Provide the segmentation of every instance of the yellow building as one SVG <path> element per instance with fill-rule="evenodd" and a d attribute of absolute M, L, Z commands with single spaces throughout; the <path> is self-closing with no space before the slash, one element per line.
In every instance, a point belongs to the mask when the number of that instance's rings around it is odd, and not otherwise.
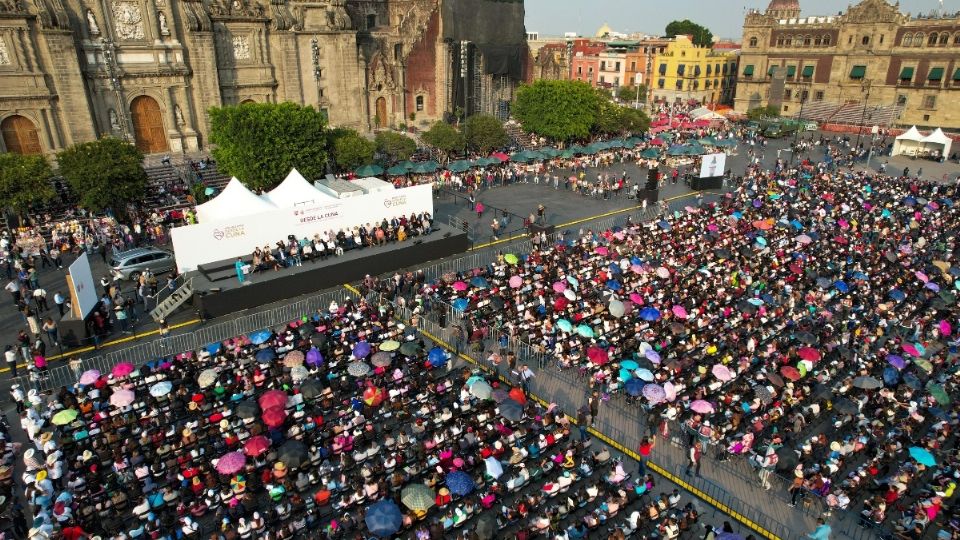
<path fill-rule="evenodd" d="M 711 103 L 732 103 L 737 70 L 738 51 L 732 50 L 715 51 L 707 47 L 696 46 L 689 35 L 679 35 L 667 42 L 666 47 L 656 54 L 653 62 L 654 72 L 649 82 L 652 99 L 659 102 L 677 102 L 694 100 L 704 104 Z"/>

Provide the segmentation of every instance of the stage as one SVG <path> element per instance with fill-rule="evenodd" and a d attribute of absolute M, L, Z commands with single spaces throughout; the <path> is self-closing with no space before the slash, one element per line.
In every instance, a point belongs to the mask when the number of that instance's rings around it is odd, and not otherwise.
<path fill-rule="evenodd" d="M 306 262 L 301 266 L 250 274 L 242 286 L 237 280 L 232 260 L 209 264 L 187 274 L 188 278 L 192 277 L 197 307 L 204 320 L 315 292 L 361 279 L 367 274 L 378 275 L 413 266 L 464 252 L 468 249 L 468 239 L 466 233 L 442 224 L 435 224 L 433 232 L 425 237 L 414 237 L 402 243 L 394 242 L 384 246 L 351 250 L 340 256 Z"/>

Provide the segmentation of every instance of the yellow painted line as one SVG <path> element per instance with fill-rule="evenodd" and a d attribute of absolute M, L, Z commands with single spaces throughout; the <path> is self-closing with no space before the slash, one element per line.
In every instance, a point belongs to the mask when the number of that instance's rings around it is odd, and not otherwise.
<path fill-rule="evenodd" d="M 160 329 L 151 330 L 151 331 L 135 335 L 128 336 L 105 342 L 100 347 L 101 350 L 107 347 L 115 346 L 121 344 L 158 334 Z M 94 346 L 86 346 L 69 351 L 64 353 L 51 356 L 46 358 L 47 362 L 66 359 L 79 354 L 96 350 Z M 201 319 L 194 319 L 170 326 L 170 330 L 186 327 L 199 323 Z M 10 371 L 9 367 L 0 368 L 0 373 L 5 373 Z M 17 365 L 17 369 L 26 368 L 27 364 L 23 363 Z"/>
<path fill-rule="evenodd" d="M 651 461 L 647 461 L 646 466 L 715 508 L 738 521 L 765 538 L 772 540 L 781 540 L 778 536 L 760 526 L 742 514 L 722 503 Z M 637 453 L 592 427 L 586 430 L 591 434 L 630 458 L 639 461 L 640 457 Z M 494 370 L 470 356 L 461 352 L 458 356 L 469 363 L 489 373 Z M 450 344 L 426 331 L 419 328 L 417 330 L 432 341 L 441 345 L 449 350 L 456 350 Z M 549 403 L 533 393 L 528 392 L 528 396 L 544 407 L 548 407 Z M 343 284 L 344 288 L 358 296 L 362 296 L 359 290 L 349 284 Z M 513 386 L 513 382 L 497 372 L 497 377 L 500 382 Z M 566 415 L 570 423 L 576 425 L 576 418 Z"/>
<path fill-rule="evenodd" d="M 633 211 L 639 207 L 628 207 L 579 219 L 562 224 L 556 225 L 556 228 L 563 228 L 594 220 L 617 215 Z M 516 235 L 478 245 L 472 247 L 467 251 L 472 251 L 527 237 L 526 233 Z M 696 196 L 697 193 L 689 193 L 681 195 L 675 196 L 662 200 L 665 202 L 670 202 L 684 198 Z"/>

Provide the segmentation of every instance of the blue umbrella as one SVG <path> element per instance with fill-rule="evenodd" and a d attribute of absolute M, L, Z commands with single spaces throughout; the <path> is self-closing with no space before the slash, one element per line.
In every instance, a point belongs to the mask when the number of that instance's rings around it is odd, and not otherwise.
<path fill-rule="evenodd" d="M 211 355 L 215 355 L 220 352 L 222 346 L 220 342 L 215 342 L 205 346 L 205 350 Z"/>
<path fill-rule="evenodd" d="M 905 293 L 897 289 L 892 289 L 889 294 L 890 298 L 896 301 L 903 301 L 906 297 Z"/>
<path fill-rule="evenodd" d="M 751 298 L 747 300 L 747 302 L 755 306 L 760 306 L 764 304 L 764 301 L 760 298 Z"/>
<path fill-rule="evenodd" d="M 910 447 L 909 450 L 910 457 L 919 463 L 928 467 L 936 465 L 936 459 L 929 450 L 919 447 Z"/>
<path fill-rule="evenodd" d="M 477 288 L 485 289 L 489 287 L 488 282 L 484 278 L 480 277 L 474 277 L 470 282 L 471 285 Z"/>
<path fill-rule="evenodd" d="M 658 226 L 662 229 L 666 231 L 670 231 L 671 225 L 666 220 L 662 220 L 658 222 Z"/>
<path fill-rule="evenodd" d="M 860 280 L 865 280 L 869 279 L 867 275 L 865 273 L 861 272 L 855 272 L 852 276 L 853 279 Z"/>
<path fill-rule="evenodd" d="M 659 320 L 661 315 L 659 311 L 655 308 L 651 307 L 645 307 L 640 311 L 639 316 L 642 320 L 653 322 Z"/>
<path fill-rule="evenodd" d="M 365 341 L 360 341 L 354 345 L 352 353 L 354 357 L 358 359 L 362 359 L 369 355 L 371 351 L 371 347 L 369 343 Z"/>
<path fill-rule="evenodd" d="M 370 506 L 367 510 L 365 518 L 366 525 L 370 533 L 381 538 L 388 538 L 395 534 L 401 529 L 403 521 L 402 512 L 392 500 L 386 499 L 377 502 Z"/>
<path fill-rule="evenodd" d="M 576 328 L 576 332 L 581 336 L 587 338 L 594 338 L 594 331 L 589 326 L 581 324 Z"/>
<path fill-rule="evenodd" d="M 556 326 L 563 332 L 570 333 L 573 328 L 572 324 L 569 320 L 565 319 L 561 319 L 557 321 Z"/>
<path fill-rule="evenodd" d="M 883 374 L 883 379 L 886 384 L 890 386 L 896 385 L 899 381 L 899 372 L 895 367 L 889 366 L 884 369 Z"/>
<path fill-rule="evenodd" d="M 447 355 L 445 351 L 440 347 L 435 347 L 429 351 L 428 356 L 428 360 L 429 364 L 433 367 L 439 367 L 444 365 L 447 361 Z"/>
<path fill-rule="evenodd" d="M 577 279 L 575 277 L 571 276 L 567 276 L 566 280 L 569 283 L 575 288 L 578 287 L 579 283 Z"/>
<path fill-rule="evenodd" d="M 262 363 L 269 363 L 276 358 L 276 353 L 273 348 L 267 348 L 258 350 L 255 356 L 256 361 Z"/>
<path fill-rule="evenodd" d="M 254 345 L 258 345 L 263 343 L 267 341 L 272 335 L 272 331 L 268 329 L 264 329 L 262 330 L 256 331 L 248 335 L 250 340 Z"/>
<path fill-rule="evenodd" d="M 469 300 L 464 298 L 457 298 L 452 305 L 455 310 L 460 311 L 464 311 L 469 305 Z"/>
<path fill-rule="evenodd" d="M 764 247 L 767 245 L 767 241 L 764 237 L 760 236 L 759 236 L 755 238 L 755 243 L 762 247 Z"/>
<path fill-rule="evenodd" d="M 619 282 L 615 280 L 608 280 L 606 284 L 607 288 L 613 291 L 618 291 L 622 289 L 622 286 Z"/>
<path fill-rule="evenodd" d="M 790 223 L 794 228 L 798 230 L 802 230 L 803 226 L 801 222 L 795 219 L 790 221 Z"/>
<path fill-rule="evenodd" d="M 642 390 L 645 385 L 643 381 L 635 378 L 630 378 L 632 379 L 627 380 L 624 386 L 625 391 L 631 396 L 639 396 L 642 392 Z"/>
<path fill-rule="evenodd" d="M 632 371 L 624 368 L 620 368 L 619 373 L 619 380 L 624 381 L 630 381 L 633 377 Z"/>
<path fill-rule="evenodd" d="M 654 380 L 654 375 L 649 369 L 643 368 L 635 370 L 634 375 L 639 379 L 644 381 L 649 382 Z"/>
<path fill-rule="evenodd" d="M 472 492 L 475 488 L 475 484 L 472 478 L 467 474 L 461 471 L 454 471 L 446 475 L 445 484 L 451 492 L 460 496 L 464 496 Z"/>
<path fill-rule="evenodd" d="M 626 360 L 620 363 L 621 369 L 625 369 L 634 370 L 640 367 L 639 366 L 638 363 L 632 360 Z"/>
<path fill-rule="evenodd" d="M 849 287 L 845 282 L 841 281 L 837 281 L 833 283 L 834 288 L 835 288 L 842 293 L 846 293 L 849 292 Z"/>

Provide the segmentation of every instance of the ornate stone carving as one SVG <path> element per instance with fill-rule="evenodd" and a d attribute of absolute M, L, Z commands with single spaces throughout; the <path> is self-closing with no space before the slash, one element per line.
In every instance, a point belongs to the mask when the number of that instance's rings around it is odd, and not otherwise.
<path fill-rule="evenodd" d="M 168 26 L 166 15 L 163 11 L 158 11 L 158 20 L 160 32 L 161 35 L 166 36 L 170 35 L 170 30 Z"/>
<path fill-rule="evenodd" d="M 69 18 L 67 17 L 66 12 L 62 4 L 59 0 L 35 0 L 38 18 L 42 27 L 53 29 L 59 28 L 66 29 L 70 28 Z"/>
<path fill-rule="evenodd" d="M 176 125 L 181 126 L 185 125 L 183 114 L 179 104 L 174 104 L 174 113 Z"/>
<path fill-rule="evenodd" d="M 345 0 L 330 0 L 329 7 L 327 11 L 329 29 L 336 30 L 345 30 L 351 28 L 352 22 L 345 6 L 346 4 Z"/>
<path fill-rule="evenodd" d="M 119 39 L 124 40 L 134 40 L 143 39 L 145 35 L 144 30 L 143 17 L 140 5 L 136 2 L 132 1 L 119 1 L 113 3 L 112 8 L 115 25 L 115 31 Z"/>
<path fill-rule="evenodd" d="M 232 40 L 234 59 L 237 60 L 249 60 L 251 57 L 251 53 L 248 39 L 244 36 L 234 36 Z"/>
<path fill-rule="evenodd" d="M 94 13 L 89 8 L 86 12 L 86 17 L 88 25 L 89 33 L 95 36 L 100 34 L 100 30 L 98 25 Z"/>
<path fill-rule="evenodd" d="M 108 114 L 111 130 L 113 132 L 119 132 L 121 130 L 117 114 L 115 110 L 111 108 L 108 110 Z"/>
<path fill-rule="evenodd" d="M 286 4 L 286 0 L 270 0 L 270 16 L 272 20 L 272 25 L 275 30 L 295 30 L 298 22 L 292 14 Z"/>
<path fill-rule="evenodd" d="M 7 47 L 5 39 L 2 37 L 0 37 L 0 65 L 7 65 L 11 64 L 11 61 Z"/>
<path fill-rule="evenodd" d="M 24 11 L 23 5 L 20 0 L 0 0 L 0 12 L 5 13 L 20 13 Z"/>
<path fill-rule="evenodd" d="M 207 32 L 211 30 L 212 26 L 209 15 L 201 0 L 182 0 L 182 8 L 185 15 L 186 27 L 190 30 L 195 32 L 200 31 Z"/>

